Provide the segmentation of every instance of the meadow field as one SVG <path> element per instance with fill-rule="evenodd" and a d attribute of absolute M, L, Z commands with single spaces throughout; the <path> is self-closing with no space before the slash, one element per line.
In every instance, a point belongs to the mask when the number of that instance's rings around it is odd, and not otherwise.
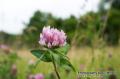
<path fill-rule="evenodd" d="M 72 47 L 69 51 L 68 56 L 71 62 L 76 69 L 77 72 L 74 72 L 69 69 L 66 68 L 65 70 L 61 68 L 59 68 L 59 72 L 60 72 L 61 79 L 119 79 L 120 77 L 120 63 L 119 59 L 120 55 L 120 46 L 114 47 L 107 47 L 109 46 L 102 48 L 97 48 L 93 50 L 89 47 L 78 47 L 80 48 Z M 11 61 L 12 59 L 13 63 L 10 65 L 15 64 L 16 66 L 16 74 L 14 70 L 14 75 L 16 75 L 16 79 L 26 79 L 29 75 L 36 74 L 40 73 L 44 75 L 45 79 L 56 79 L 56 78 L 55 74 L 53 70 L 54 70 L 51 63 L 39 62 L 36 67 L 34 67 L 35 61 L 36 63 L 38 59 L 31 54 L 29 49 L 22 49 L 20 50 L 12 50 L 12 53 L 16 53 L 17 54 L 17 58 L 14 54 L 12 57 L 13 58 L 7 58 L 10 53 L 8 54 L 5 53 L 5 51 L 2 51 L 0 54 L 0 62 L 4 62 L 2 61 L 6 60 L 6 63 L 4 66 L 10 68 L 6 65 L 9 64 L 7 61 Z M 84 77 L 78 78 L 79 76 L 78 72 L 113 72 L 113 74 L 106 74 L 97 77 L 91 76 L 93 77 Z M 6 73 L 7 74 L 9 74 L 11 73 L 9 69 L 5 68 L 6 69 L 3 69 L 6 79 L 7 77 Z M 92 61 L 93 57 L 94 57 L 94 60 L 95 61 Z M 93 55 L 92 56 L 94 50 L 94 56 Z M 5 78 L 0 78 L 0 79 L 4 79 Z M 2 65 L 2 64 L 0 65 L 1 67 Z M 3 73 L 2 70 L 1 72 Z M 12 79 L 11 77 L 10 79 Z"/>

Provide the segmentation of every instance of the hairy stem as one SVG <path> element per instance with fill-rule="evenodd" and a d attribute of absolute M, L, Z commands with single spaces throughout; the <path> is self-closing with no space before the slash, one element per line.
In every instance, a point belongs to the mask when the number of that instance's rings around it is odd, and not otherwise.
<path fill-rule="evenodd" d="M 59 79 L 60 79 L 60 76 L 57 70 L 56 64 L 53 56 L 52 57 L 52 61 L 54 68 L 56 74 L 58 78 Z"/>

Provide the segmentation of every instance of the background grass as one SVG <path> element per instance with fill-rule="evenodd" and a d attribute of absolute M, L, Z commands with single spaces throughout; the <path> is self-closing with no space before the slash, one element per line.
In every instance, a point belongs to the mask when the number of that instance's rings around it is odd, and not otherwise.
<path fill-rule="evenodd" d="M 78 73 L 79 72 L 84 72 L 82 71 L 89 72 L 102 72 L 113 71 L 115 75 L 118 78 L 116 79 L 120 79 L 120 63 L 119 59 L 120 55 L 120 46 L 116 46 L 118 47 L 105 47 L 101 49 L 97 49 L 99 48 L 94 49 L 94 61 L 92 61 L 92 49 L 89 47 L 84 47 L 76 48 L 72 47 L 68 54 L 68 58 L 69 57 L 71 62 L 75 67 Z M 34 67 L 30 67 L 29 62 L 32 61 L 36 62 L 38 60 L 29 52 L 31 51 L 27 49 L 17 50 L 18 53 L 17 53 L 19 57 L 16 62 L 18 71 L 17 75 L 17 79 L 26 79 L 27 75 L 30 73 L 34 74 L 39 73 L 41 73 L 45 75 L 46 77 L 46 79 L 54 72 L 53 69 L 54 71 L 52 64 L 50 63 L 45 63 L 41 61 L 37 66 L 38 67 L 32 68 Z M 59 68 L 59 72 L 60 72 L 61 79 L 77 79 L 78 75 L 78 74 L 72 71 L 61 69 L 63 68 Z M 104 78 L 102 79 L 109 79 L 108 77 L 110 76 L 104 76 Z M 95 78 L 89 78 L 92 79 L 97 79 Z M 1 57 L 0 57 L 1 59 L 0 60 L 3 58 Z M 2 56 L 1 54 L 0 56 Z M 98 79 L 100 79 L 99 77 Z"/>

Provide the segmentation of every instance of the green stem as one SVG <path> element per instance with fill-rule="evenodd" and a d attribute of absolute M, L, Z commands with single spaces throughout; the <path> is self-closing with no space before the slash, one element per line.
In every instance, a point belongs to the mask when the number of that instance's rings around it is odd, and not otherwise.
<path fill-rule="evenodd" d="M 57 69 L 54 58 L 52 55 L 52 61 L 54 68 L 56 74 L 58 78 L 59 79 L 60 79 L 60 76 L 57 70 Z"/>
<path fill-rule="evenodd" d="M 114 0 L 111 0 L 110 3 L 110 7 L 108 11 L 107 12 L 106 16 L 107 16 L 104 22 L 103 21 L 103 25 L 99 25 L 102 27 L 98 33 L 98 35 L 102 35 L 103 37 L 104 33 L 104 29 L 105 30 L 107 26 L 107 22 L 109 18 L 111 12 L 112 6 L 112 4 Z"/>
<path fill-rule="evenodd" d="M 94 55 L 94 46 L 92 46 L 92 64 L 93 64 L 95 60 Z"/>

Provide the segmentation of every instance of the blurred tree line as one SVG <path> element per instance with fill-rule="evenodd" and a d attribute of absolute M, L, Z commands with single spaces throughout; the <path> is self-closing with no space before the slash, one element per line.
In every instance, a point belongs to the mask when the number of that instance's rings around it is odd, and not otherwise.
<path fill-rule="evenodd" d="M 110 12 L 107 23 L 106 27 L 107 26 L 105 29 L 105 33 L 107 36 L 106 37 L 106 41 L 110 44 L 114 44 L 115 45 L 119 43 L 120 33 L 120 0 L 113 0 L 113 2 Z M 109 1 L 111 0 L 106 0 Z"/>
<path fill-rule="evenodd" d="M 76 17 L 72 15 L 68 18 L 64 19 L 60 18 L 58 18 L 49 13 L 45 13 L 40 11 L 36 11 L 32 17 L 31 16 L 30 20 L 28 24 L 26 24 L 26 28 L 24 30 L 22 35 L 16 36 L 6 34 L 0 33 L 2 36 L 0 39 L 2 39 L 2 41 L 0 42 L 6 43 L 16 42 L 20 41 L 18 42 L 22 45 L 27 45 L 30 47 L 36 47 L 38 44 L 40 33 L 41 32 L 43 27 L 49 25 L 56 28 L 61 29 L 65 31 L 68 37 L 67 41 L 71 44 L 73 44 L 77 46 L 90 45 L 92 44 L 90 43 L 95 43 L 94 38 L 95 40 L 97 36 L 99 40 L 100 38 L 104 39 L 101 41 L 105 41 L 108 45 L 115 45 L 119 44 L 120 36 L 120 0 L 115 0 L 112 2 L 112 6 L 110 10 L 109 9 L 105 9 L 105 5 L 110 3 L 111 0 L 101 0 L 101 2 L 99 6 L 99 11 L 95 13 L 96 12 L 90 12 L 84 15 L 77 18 Z M 14 41 L 12 41 L 16 39 L 18 40 Z"/>

